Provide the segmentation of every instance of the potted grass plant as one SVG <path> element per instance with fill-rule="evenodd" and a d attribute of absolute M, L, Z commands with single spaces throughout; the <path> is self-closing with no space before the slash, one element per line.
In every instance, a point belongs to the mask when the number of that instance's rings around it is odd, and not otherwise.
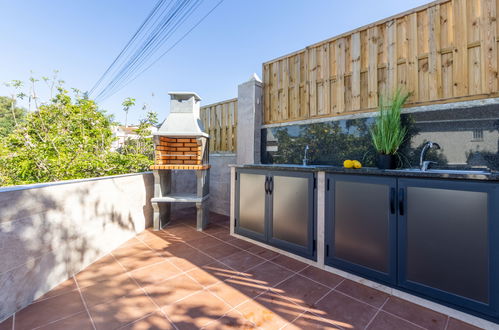
<path fill-rule="evenodd" d="M 397 165 L 397 153 L 401 145 L 404 141 L 407 133 L 407 128 L 402 125 L 401 120 L 401 114 L 402 108 L 410 96 L 410 93 L 403 92 L 401 89 L 397 89 L 392 98 L 386 104 L 384 98 L 380 96 L 379 105 L 379 111 L 374 124 L 371 128 L 370 132 L 373 144 L 378 153 L 377 158 L 377 166 L 381 169 L 394 169 Z"/>

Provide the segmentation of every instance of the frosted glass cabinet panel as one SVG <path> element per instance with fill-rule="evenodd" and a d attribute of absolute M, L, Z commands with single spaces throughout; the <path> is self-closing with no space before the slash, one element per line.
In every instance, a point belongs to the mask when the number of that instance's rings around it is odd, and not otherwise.
<path fill-rule="evenodd" d="M 404 240 L 405 255 L 402 272 L 406 275 L 402 279 L 409 284 L 419 284 L 484 303 L 489 303 L 490 268 L 489 257 L 489 194 L 485 191 L 473 191 L 452 189 L 443 185 L 427 186 L 418 186 L 417 182 L 405 181 L 406 209 L 404 216 Z"/>
<path fill-rule="evenodd" d="M 327 255 L 329 263 L 351 270 L 370 275 L 389 282 L 395 282 L 395 241 L 396 229 L 395 198 L 396 180 L 391 178 L 382 178 L 350 175 L 346 176 L 336 175 L 328 178 L 330 189 L 328 196 L 328 202 L 329 208 L 326 217 L 326 235 L 328 243 L 328 250 Z"/>
<path fill-rule="evenodd" d="M 296 177 L 273 175 L 273 186 L 272 221 L 272 238 L 298 245 L 306 248 L 310 241 L 309 228 L 312 206 L 311 204 L 313 191 L 311 186 L 310 177 Z"/>
<path fill-rule="evenodd" d="M 389 220 L 390 216 L 388 207 L 389 191 L 390 187 L 386 185 L 343 181 L 336 181 L 335 188 L 338 194 L 335 194 L 335 228 L 334 232 L 335 250 L 335 256 L 383 272 L 387 272 L 389 268 Z"/>
<path fill-rule="evenodd" d="M 238 224 L 240 228 L 259 234 L 263 236 L 265 232 L 266 194 L 265 195 L 266 175 L 247 173 L 239 173 L 239 200 L 238 204 L 239 208 L 239 213 Z"/>

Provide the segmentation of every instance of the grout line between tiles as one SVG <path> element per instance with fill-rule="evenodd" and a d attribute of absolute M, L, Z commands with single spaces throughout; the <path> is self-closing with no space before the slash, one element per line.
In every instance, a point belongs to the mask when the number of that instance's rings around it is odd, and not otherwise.
<path fill-rule="evenodd" d="M 146 296 L 152 303 L 153 305 L 157 307 L 158 311 L 163 314 L 168 321 L 172 324 L 175 329 L 179 330 L 178 328 L 161 308 L 161 307 L 157 305 L 155 301 L 151 298 L 147 292 L 135 279 L 131 274 L 131 272 L 127 270 L 126 269 L 118 260 L 113 254 L 113 259 L 114 257 L 116 261 L 124 270 L 125 268 L 126 273 L 136 284 L 139 288 Z M 176 265 L 171 265 L 174 266 Z"/>
<path fill-rule="evenodd" d="M 394 317 L 409 323 L 412 325 L 425 330 L 428 330 L 428 328 L 426 328 L 411 321 L 394 314 L 391 313 L 385 310 L 380 311 L 383 312 Z"/>
<path fill-rule="evenodd" d="M 12 330 L 15 330 L 15 323 L 16 313 L 14 313 L 13 316 L 12 326 Z"/>
<path fill-rule="evenodd" d="M 63 317 L 50 321 L 50 322 L 39 325 L 35 326 L 37 327 L 32 328 L 32 330 L 38 329 L 42 327 L 46 327 L 48 325 L 53 324 L 60 321 L 64 320 L 77 315 L 80 314 L 84 313 L 86 311 L 81 311 L 79 312 L 73 313 L 69 315 L 67 315 Z"/>
<path fill-rule="evenodd" d="M 349 295 L 343 292 L 338 290 L 335 288 L 334 290 L 335 292 L 352 299 L 356 301 L 369 306 L 375 309 L 377 309 L 380 307 L 371 304 L 369 303 L 352 296 Z M 388 298 L 389 298 L 392 296 L 390 295 Z"/>
<path fill-rule="evenodd" d="M 367 329 L 369 326 L 374 320 L 378 315 L 382 309 L 388 301 L 390 297 L 387 297 L 384 302 L 375 313 L 371 319 L 366 325 L 364 328 Z"/>
<path fill-rule="evenodd" d="M 302 269 L 295 271 L 271 261 L 281 255 L 277 254 L 271 258 L 273 259 L 263 258 L 257 254 L 251 252 L 247 250 L 249 248 L 242 248 L 234 244 L 231 244 L 230 241 L 225 241 L 220 238 L 208 233 L 202 233 L 207 237 L 211 237 L 216 239 L 222 243 L 228 244 L 242 251 L 244 251 L 263 259 L 262 262 L 252 266 L 247 271 L 249 271 L 259 266 L 268 261 L 269 261 L 278 266 L 288 270 L 292 273 L 287 277 L 271 287 L 275 287 L 293 276 L 297 274 L 315 282 L 324 285 L 307 276 L 299 273 L 305 269 L 313 266 L 307 265 Z M 335 287 L 330 290 L 315 303 L 317 303 L 330 293 L 334 291 L 353 299 L 359 302 L 377 309 L 376 313 L 366 326 L 369 326 L 377 315 L 381 312 L 383 307 L 388 301 L 391 296 L 387 297 L 381 307 L 377 307 L 337 290 L 336 290 L 339 285 L 345 281 L 344 277 Z M 192 272 L 195 268 L 203 270 L 198 266 L 194 267 L 191 269 L 184 271 L 174 264 L 170 262 L 171 265 L 182 271 L 179 275 L 184 274 L 202 286 L 204 290 L 208 290 L 223 301 L 227 303 L 223 298 L 219 297 L 216 293 L 212 292 L 209 288 L 220 283 L 218 282 L 205 286 L 187 273 Z M 250 298 L 239 304 L 231 309 L 217 320 L 221 318 L 231 311 L 235 310 L 241 314 L 236 308 L 248 301 L 248 300 L 255 299 L 260 296 L 269 291 L 269 289 L 267 289 L 262 292 L 253 298 Z M 382 311 L 392 316 L 410 323 L 419 328 L 423 328 L 420 326 L 403 318 L 386 311 Z M 206 254 L 199 248 L 192 245 L 187 242 L 183 242 L 183 244 L 195 249 L 201 253 Z M 231 269 L 237 270 L 227 265 L 221 261 L 209 255 L 206 255 L 215 261 L 213 262 L 218 262 Z M 183 226 L 191 229 L 195 229 L 195 226 L 178 224 L 178 226 Z M 152 249 L 149 245 L 140 238 L 137 238 L 155 252 L 159 254 L 156 250 Z M 306 310 L 290 322 L 291 323 L 307 312 Z M 197 291 L 177 301 L 179 301 L 199 292 Z M 447 318 L 445 327 L 448 328 L 449 318 L 447 314 Z M 220 281 L 224 282 L 228 279 L 234 277 L 232 276 Z M 312 312 L 311 313 L 323 319 L 323 317 Z M 244 272 L 239 272 L 240 275 L 244 275 Z M 293 303 L 294 304 L 301 307 L 299 304 Z M 165 256 L 160 254 L 162 258 Z M 223 257 L 225 258 L 231 255 Z M 279 296 L 283 296 L 280 293 Z M 251 321 L 244 319 L 247 321 L 252 322 Z M 162 230 L 166 233 L 166 231 Z"/>
<path fill-rule="evenodd" d="M 142 320 L 150 316 L 156 312 L 156 311 L 152 312 L 151 312 L 140 318 L 131 322 L 121 326 L 117 328 L 117 330 L 122 329 L 125 327 L 126 327 Z"/>
<path fill-rule="evenodd" d="M 447 330 L 448 328 L 448 327 L 450 320 L 450 316 L 447 315 L 446 323 L 444 327 L 444 330 Z"/>
<path fill-rule="evenodd" d="M 92 317 L 90 313 L 85 299 L 83 295 L 77 280 L 75 276 L 73 276 L 73 279 L 75 283 L 81 299 L 85 308 L 85 310 L 90 319 L 93 329 L 96 330 L 96 327 Z"/>
<path fill-rule="evenodd" d="M 51 296 L 42 299 L 38 298 L 35 302 L 34 300 L 33 303 L 38 302 L 44 301 L 48 299 L 54 298 L 60 296 L 64 294 L 70 293 L 70 292 L 78 290 L 77 288 L 70 290 L 61 292 L 61 293 Z M 72 281 L 75 281 L 75 277 L 74 275 L 69 278 L 74 280 Z"/>

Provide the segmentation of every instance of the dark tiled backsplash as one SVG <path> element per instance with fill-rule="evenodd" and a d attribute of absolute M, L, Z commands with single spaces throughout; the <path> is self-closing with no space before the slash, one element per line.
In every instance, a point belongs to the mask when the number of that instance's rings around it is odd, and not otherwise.
<path fill-rule="evenodd" d="M 429 150 L 425 159 L 437 162 L 436 168 L 473 169 L 487 169 L 499 172 L 499 104 L 471 108 L 422 111 L 404 114 L 403 121 L 409 131 L 406 141 L 399 151 L 400 167 L 418 167 L 419 157 L 423 144 L 428 141 L 436 142 L 441 146 L 440 150 Z M 303 159 L 305 146 L 309 145 L 308 157 L 309 164 L 328 165 L 341 165 L 345 159 L 356 159 L 362 162 L 364 166 L 375 166 L 376 152 L 372 145 L 369 129 L 374 122 L 373 117 L 352 119 L 332 120 L 327 122 L 267 128 L 262 129 L 262 163 L 301 164 Z"/>

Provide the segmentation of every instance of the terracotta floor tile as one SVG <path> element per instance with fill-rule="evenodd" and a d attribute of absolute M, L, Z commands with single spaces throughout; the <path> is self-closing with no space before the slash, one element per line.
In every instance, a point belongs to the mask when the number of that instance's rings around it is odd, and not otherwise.
<path fill-rule="evenodd" d="M 222 282 L 208 288 L 208 290 L 224 300 L 227 303 L 233 307 L 237 306 L 251 298 L 236 288 L 225 282 Z"/>
<path fill-rule="evenodd" d="M 190 254 L 199 251 L 195 248 L 190 246 L 186 243 L 179 243 L 181 244 L 176 244 L 168 247 L 168 248 L 162 250 L 161 254 L 165 257 L 184 257 Z"/>
<path fill-rule="evenodd" d="M 244 273 L 244 272 L 253 267 L 266 261 L 264 259 L 256 256 L 250 253 L 243 251 L 241 251 L 224 258 L 220 259 L 220 263 L 221 262 L 236 270 Z"/>
<path fill-rule="evenodd" d="M 157 311 L 150 314 L 146 316 L 139 320 L 124 326 L 119 329 L 121 330 L 163 330 L 174 329 L 173 325 L 168 321 L 165 315 L 161 312 Z"/>
<path fill-rule="evenodd" d="M 213 321 L 204 326 L 203 329 L 211 330 L 238 329 L 255 329 L 257 328 L 254 324 L 243 317 L 242 314 L 235 310 L 232 310 L 227 313 L 221 318 Z"/>
<path fill-rule="evenodd" d="M 249 300 L 236 308 L 245 318 L 257 326 L 266 329 L 279 329 L 295 319 L 304 312 L 304 309 L 297 305 L 296 305 L 276 294 L 264 293 L 253 300 Z"/>
<path fill-rule="evenodd" d="M 187 226 L 176 226 L 176 227 L 165 230 L 155 231 L 154 230 L 153 235 L 157 236 L 157 238 L 167 242 L 171 244 L 185 243 L 184 239 L 181 235 L 186 232 L 190 232 L 191 228 Z"/>
<path fill-rule="evenodd" d="M 128 246 L 132 246 L 136 244 L 142 244 L 142 241 L 147 238 L 150 233 L 151 232 L 147 229 L 140 233 L 136 235 L 138 236 L 129 239 L 129 240 L 119 246 L 119 248 L 127 247 Z"/>
<path fill-rule="evenodd" d="M 311 307 L 322 297 L 331 289 L 313 281 L 307 278 L 297 274 L 281 283 L 275 287 L 275 292 L 277 292 L 287 299 L 289 299 L 295 303 L 307 307 Z"/>
<path fill-rule="evenodd" d="M 117 261 L 129 271 L 131 271 L 150 265 L 162 262 L 167 260 L 151 250 L 148 251 L 140 254 L 135 254 L 125 255 L 117 257 Z"/>
<path fill-rule="evenodd" d="M 364 303 L 355 300 L 340 293 L 333 291 L 319 301 L 310 311 L 326 320 L 332 324 L 345 328 L 361 328 L 365 327 L 378 310 Z"/>
<path fill-rule="evenodd" d="M 276 263 L 279 265 L 289 269 L 296 272 L 303 270 L 304 268 L 308 266 L 308 265 L 302 262 L 295 259 L 293 259 L 283 255 L 280 255 L 273 259 L 272 258 L 272 262 Z"/>
<path fill-rule="evenodd" d="M 366 286 L 347 279 L 345 279 L 335 290 L 342 292 L 352 297 L 360 300 L 374 306 L 378 308 L 382 306 L 387 299 L 388 299 L 389 295 L 383 292 Z"/>
<path fill-rule="evenodd" d="M 120 247 L 112 251 L 112 253 L 115 257 L 119 258 L 120 257 L 132 255 L 136 255 L 151 251 L 151 248 L 147 245 L 139 241 L 138 242 L 137 244 L 130 245 L 126 245 L 122 247 Z"/>
<path fill-rule="evenodd" d="M 88 286 L 93 285 L 101 281 L 105 281 L 111 278 L 125 273 L 125 271 L 121 265 L 116 262 L 115 258 L 111 255 L 107 255 L 89 266 L 82 271 L 75 275 L 75 277 L 80 287 L 84 287 Z"/>
<path fill-rule="evenodd" d="M 190 253 L 180 256 L 182 257 L 173 256 L 168 258 L 168 261 L 183 271 L 188 271 L 194 268 L 199 267 L 215 262 L 216 260 L 205 254 L 197 250 L 195 250 Z"/>
<path fill-rule="evenodd" d="M 255 246 L 255 244 L 249 242 L 241 239 L 235 239 L 237 240 L 232 240 L 228 243 L 239 248 L 243 250 L 246 250 Z"/>
<path fill-rule="evenodd" d="M 97 329 L 115 329 L 121 326 L 123 326 L 141 318 L 146 315 L 153 312 L 158 309 L 145 294 L 141 290 L 137 290 L 132 294 L 109 303 L 101 304 L 89 307 L 90 314 L 94 322 Z"/>
<path fill-rule="evenodd" d="M 267 261 L 245 272 L 247 278 L 255 283 L 269 287 L 272 287 L 276 285 L 292 275 L 293 272 L 285 268 L 271 262 Z"/>
<path fill-rule="evenodd" d="M 245 276 L 239 275 L 226 280 L 225 283 L 242 293 L 250 298 L 253 298 L 259 295 L 268 290 L 268 286 L 258 281 L 255 281 Z"/>
<path fill-rule="evenodd" d="M 200 328 L 215 320 L 219 319 L 231 309 L 230 305 L 224 302 L 208 291 L 200 291 L 200 292 L 181 300 L 173 304 L 170 304 L 162 308 L 167 315 L 169 319 L 173 321 L 176 326 L 180 329 Z"/>
<path fill-rule="evenodd" d="M 232 241 L 238 239 L 230 235 L 228 230 L 226 229 L 223 231 L 209 234 L 216 238 L 222 241 L 223 242 L 227 242 Z"/>
<path fill-rule="evenodd" d="M 154 301 L 157 305 L 161 307 L 166 305 L 171 304 L 187 296 L 199 291 L 203 289 L 201 285 L 190 278 L 187 275 L 183 274 L 176 277 L 172 278 L 160 283 L 150 286 L 144 287 L 147 293 Z"/>
<path fill-rule="evenodd" d="M 236 275 L 238 273 L 227 266 L 218 262 L 214 262 L 200 267 L 197 267 L 188 272 L 188 275 L 194 279 L 203 286 L 206 287 L 218 283 Z"/>
<path fill-rule="evenodd" d="M 309 266 L 301 271 L 300 274 L 322 284 L 331 288 L 336 287 L 340 282 L 344 280 L 341 276 L 325 271 L 313 266 Z"/>
<path fill-rule="evenodd" d="M 31 329 L 38 326 L 42 326 L 54 321 L 85 311 L 84 306 L 78 291 L 73 291 L 38 302 L 30 305 L 15 314 L 15 325 L 16 329 Z"/>
<path fill-rule="evenodd" d="M 227 231 L 226 227 L 219 225 L 214 222 L 207 225 L 206 229 L 203 231 L 204 233 L 212 235 L 221 232 L 227 232 Z"/>
<path fill-rule="evenodd" d="M 145 243 L 152 249 L 157 252 L 161 252 L 166 251 L 174 246 L 178 244 L 182 244 L 182 242 L 180 242 L 174 241 L 174 242 L 166 240 L 166 239 L 161 238 L 157 238 L 149 240 L 149 241 Z"/>
<path fill-rule="evenodd" d="M 269 260 L 271 260 L 279 256 L 280 254 L 278 253 L 265 248 L 257 245 L 254 245 L 246 250 L 246 251 L 254 254 L 262 258 Z"/>
<path fill-rule="evenodd" d="M 218 239 L 208 236 L 207 236 L 194 240 L 192 240 L 188 242 L 189 245 L 198 249 L 204 250 L 205 249 L 217 246 L 221 244 L 223 244 L 223 242 Z"/>
<path fill-rule="evenodd" d="M 366 329 L 373 330 L 401 329 L 408 330 L 422 330 L 422 328 L 415 325 L 407 321 L 397 317 L 391 315 L 382 311 L 374 318 L 374 319 L 369 325 Z"/>
<path fill-rule="evenodd" d="M 180 270 L 171 263 L 165 260 L 164 262 L 159 263 L 144 267 L 134 271 L 130 273 L 135 280 L 142 286 L 146 286 L 161 282 L 179 274 L 183 271 Z"/>
<path fill-rule="evenodd" d="M 130 278 L 127 274 L 121 274 L 123 275 L 116 276 L 109 280 L 100 282 L 92 286 L 86 287 L 81 290 L 83 296 L 87 305 L 87 306 L 91 306 L 104 303 L 110 301 L 115 300 L 122 297 L 127 295 L 131 292 L 138 290 L 140 287 L 136 284 L 134 280 Z"/>
<path fill-rule="evenodd" d="M 200 239 L 208 236 L 204 233 L 196 230 L 195 228 L 191 228 L 189 231 L 185 231 L 177 235 L 177 236 L 181 237 L 184 241 L 188 243 L 188 242 Z"/>
<path fill-rule="evenodd" d="M 430 330 L 435 329 L 444 329 L 448 317 L 444 315 L 423 307 L 401 299 L 396 297 L 390 297 L 387 303 L 383 306 L 383 310 L 393 314 L 409 321 Z"/>
<path fill-rule="evenodd" d="M 218 246 L 207 249 L 202 252 L 204 252 L 214 258 L 218 260 L 219 260 L 230 255 L 242 251 L 238 248 L 224 243 Z"/>
<path fill-rule="evenodd" d="M 282 328 L 284 330 L 313 329 L 342 329 L 333 323 L 315 315 L 311 313 L 306 312 L 296 319 L 291 323 Z M 387 330 L 389 329 L 384 329 Z"/>
<path fill-rule="evenodd" d="M 478 330 L 482 328 L 477 327 L 472 325 L 453 318 L 449 318 L 449 321 L 446 330 Z"/>
<path fill-rule="evenodd" d="M 14 329 L 12 327 L 13 317 L 9 317 L 9 318 L 0 323 L 0 330 L 10 330 Z"/>
<path fill-rule="evenodd" d="M 71 278 L 63 282 L 48 292 L 38 299 L 35 301 L 39 301 L 62 294 L 78 289 L 72 276 Z"/>
<path fill-rule="evenodd" d="M 249 329 L 260 327 L 264 329 L 361 329 L 369 324 L 369 329 L 443 329 L 448 319 L 448 330 L 470 330 L 478 328 L 395 297 L 388 298 L 386 294 L 280 254 L 229 235 L 228 217 L 211 213 L 212 222 L 204 234 L 195 230 L 195 208 L 180 210 L 171 224 L 164 231 L 147 230 L 123 244 L 111 254 L 102 258 L 75 276 L 76 282 L 70 279 L 47 293 L 38 301 L 16 313 L 16 330 L 43 326 L 47 329 L 93 329 L 76 286 L 77 281 L 98 329 L 172 329 L 176 326 L 180 329 L 232 329 L 236 328 Z M 11 318 L 0 324 L 0 330 L 12 330 Z M 131 278 L 116 260 L 120 261 L 130 272 Z M 158 310 L 159 305 L 171 320 Z M 376 313 L 385 301 L 382 312 Z M 137 284 L 145 288 L 147 295 Z"/>
<path fill-rule="evenodd" d="M 87 312 L 84 311 L 77 314 L 52 323 L 46 325 L 37 329 L 52 330 L 65 330 L 70 329 L 87 330 L 93 329 L 93 325 Z"/>

